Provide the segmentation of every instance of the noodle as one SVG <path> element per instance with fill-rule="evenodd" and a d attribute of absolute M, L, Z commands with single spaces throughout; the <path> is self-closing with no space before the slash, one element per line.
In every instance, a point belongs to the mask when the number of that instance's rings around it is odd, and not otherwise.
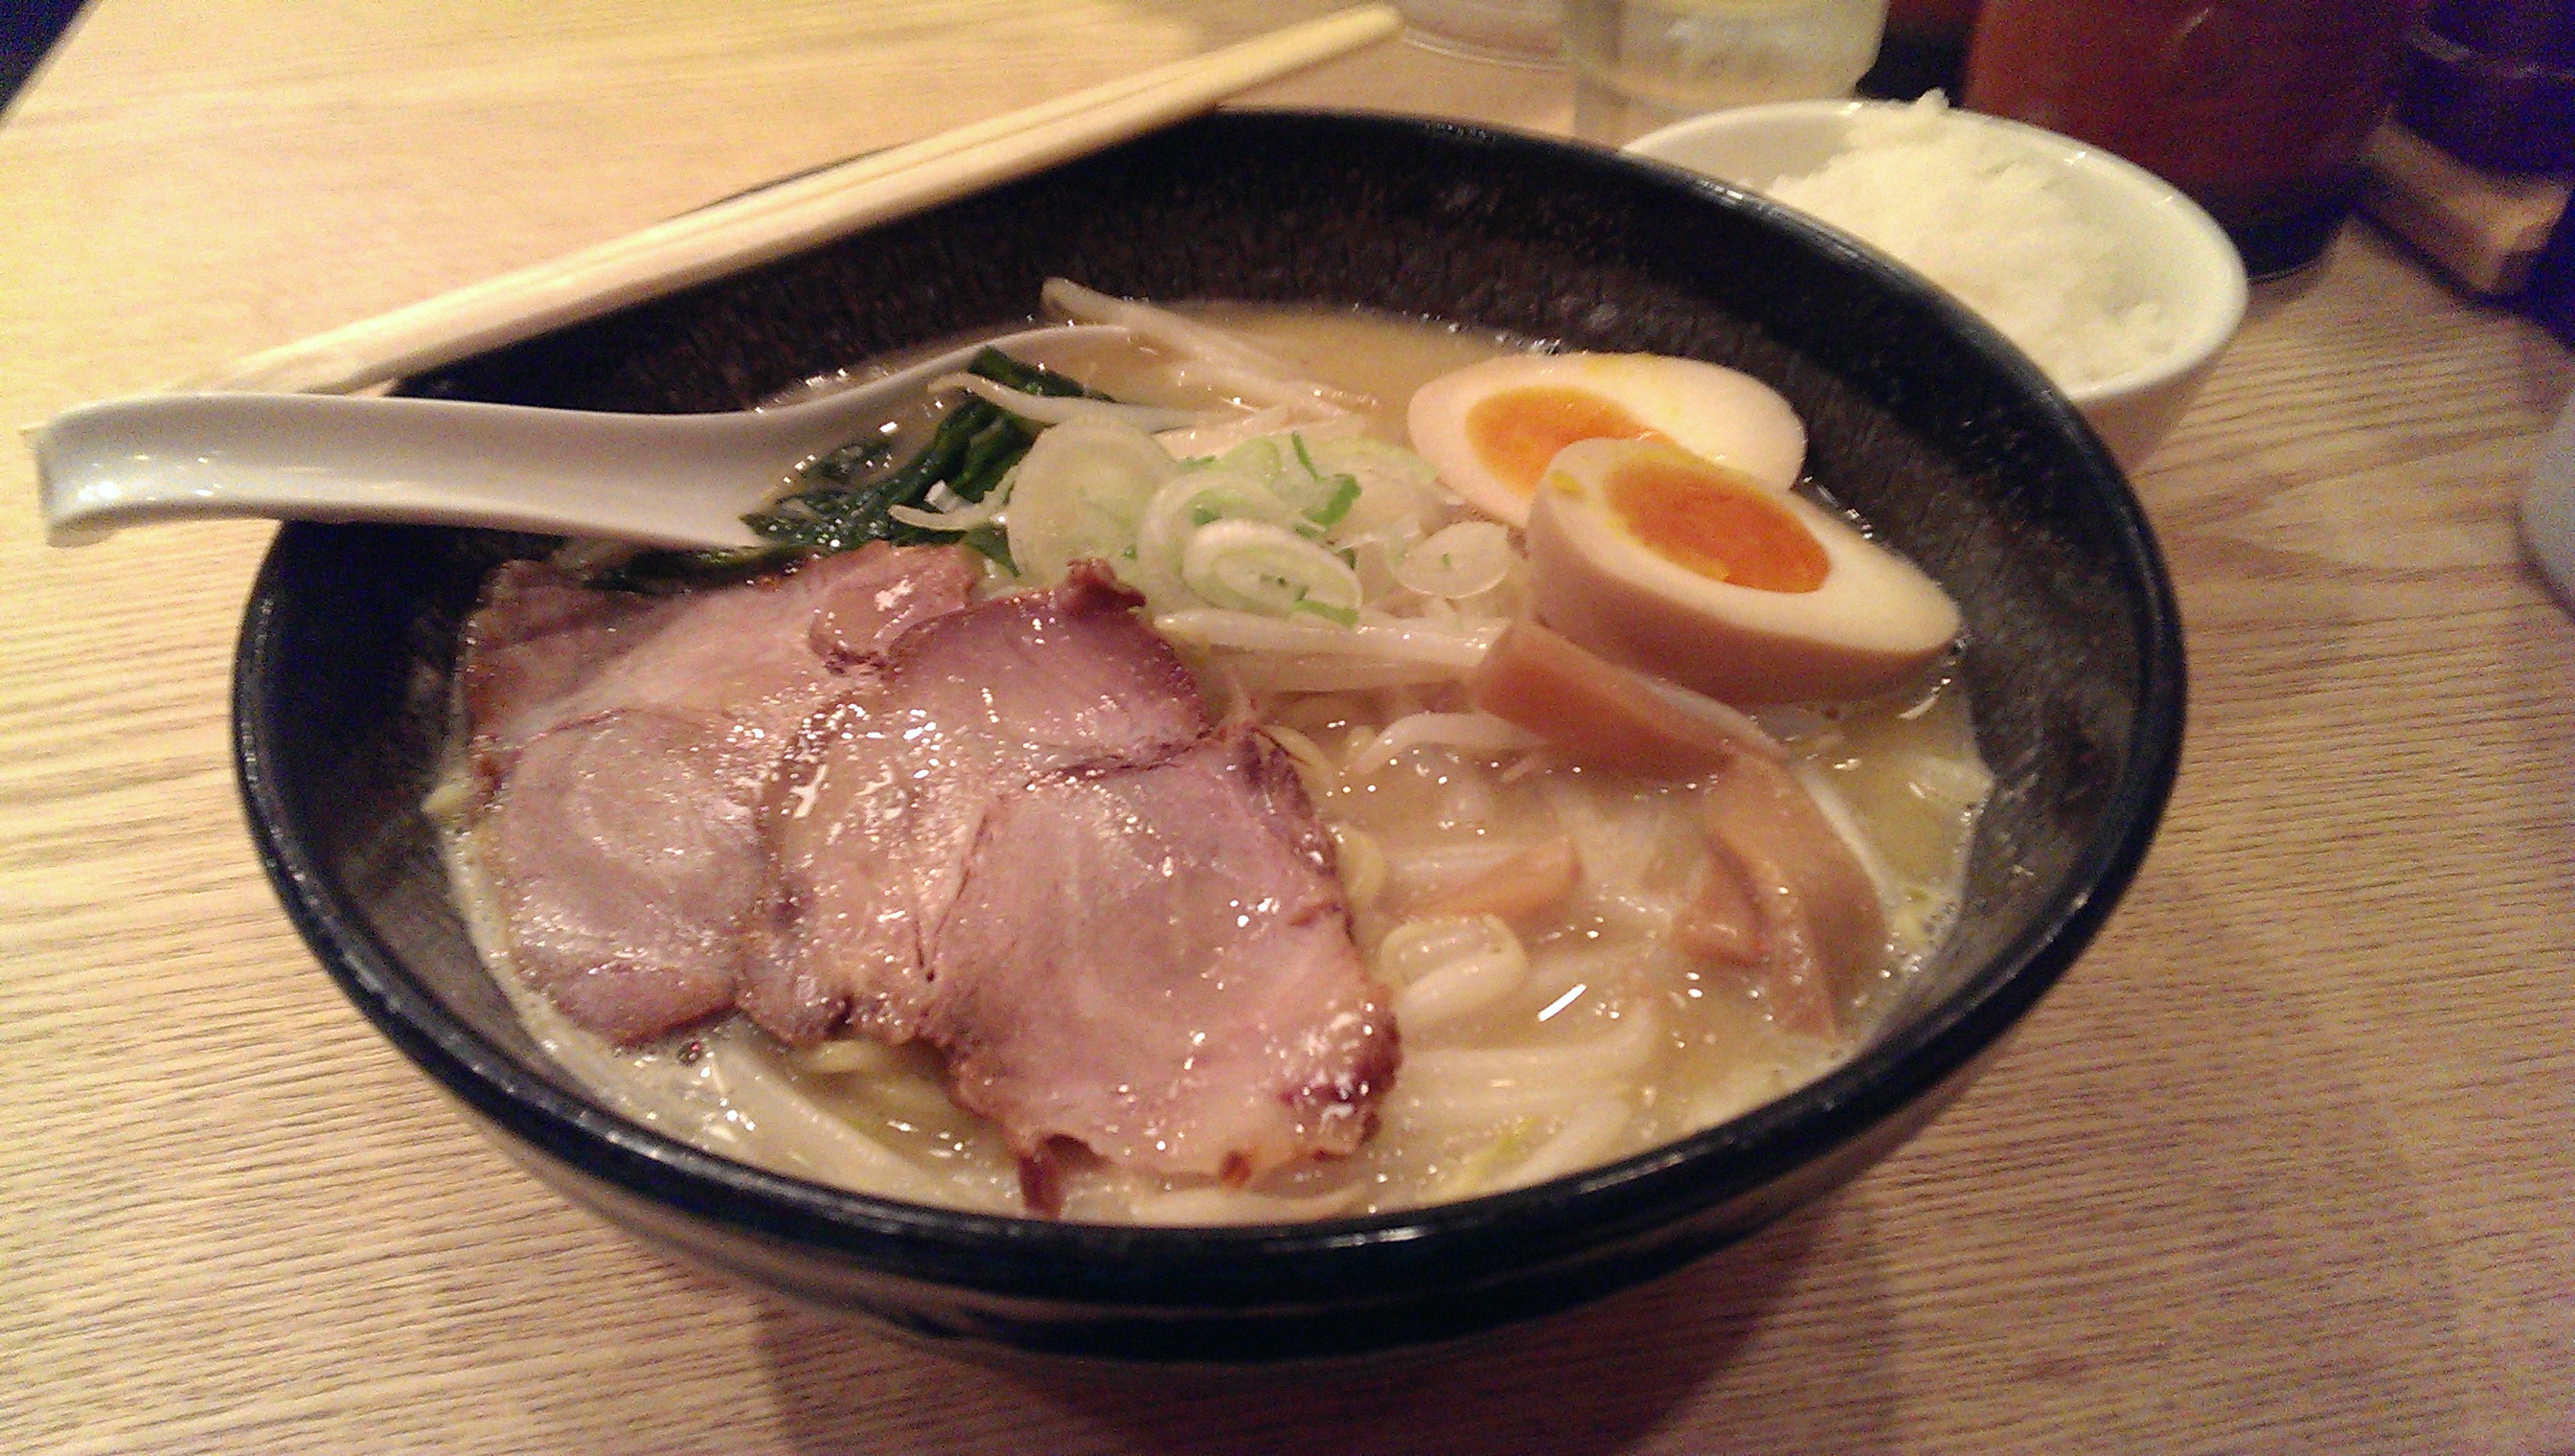
<path fill-rule="evenodd" d="M 1344 824 L 1327 826 L 1336 846 L 1338 872 L 1354 909 L 1364 910 L 1374 903 L 1385 887 L 1388 872 L 1385 859 L 1374 837 L 1363 830 Z"/>
<path fill-rule="evenodd" d="M 1394 1004 L 1397 1023 L 1415 1035 L 1493 1005 L 1520 987 L 1528 969 L 1528 955 L 1509 927 L 1495 916 L 1405 921 L 1381 942 L 1376 961 L 1381 977 L 1398 986 Z"/>
<path fill-rule="evenodd" d="M 1540 740 L 1526 730 L 1480 713 L 1422 713 L 1409 715 L 1388 726 L 1342 767 L 1350 777 L 1366 778 L 1413 748 L 1435 744 L 1497 757 L 1538 747 Z"/>
<path fill-rule="evenodd" d="M 1047 424 L 1058 424 L 1085 418 L 1119 420 L 1147 432 L 1166 431 L 1188 426 L 1197 418 L 1193 412 L 1156 407 L 1124 405 L 1078 397 L 1055 397 L 1031 395 L 977 375 L 959 373 L 940 377 L 926 386 L 932 393 L 956 388 L 1003 407 L 1018 417 Z"/>
<path fill-rule="evenodd" d="M 1117 398 L 1198 405 L 1213 387 L 1243 403 L 1163 437 L 1192 455 L 1260 448 L 1283 425 L 1343 437 L 1326 468 L 1370 480 L 1332 541 L 1364 595 L 1351 623 L 1155 600 L 1156 619 L 1225 716 L 1256 721 L 1290 760 L 1329 838 L 1359 950 L 1389 991 L 1403 1056 L 1375 1136 L 1345 1161 L 1288 1170 L 1239 1189 L 1080 1165 L 1065 1172 L 1064 1217 L 1159 1224 L 1283 1222 L 1379 1211 L 1557 1178 L 1683 1136 L 1810 1081 L 1844 1056 L 1872 1010 L 1938 940 L 1954 913 L 1968 836 L 1993 779 L 1975 755 L 1962 693 L 1943 680 L 1897 702 L 1737 710 L 1690 694 L 1666 693 L 1755 756 L 1784 758 L 1877 884 L 1893 932 L 1883 967 L 1840 1007 L 1845 1035 L 1832 1041 L 1787 1034 L 1754 988 L 1685 949 L 1675 931 L 1710 860 L 1696 808 L 1700 786 L 1569 767 L 1527 730 L 1467 707 L 1457 684 L 1527 604 L 1526 570 L 1511 537 L 1384 453 L 1400 406 L 1420 379 L 1501 351 L 1499 341 L 1349 315 L 1225 308 L 1185 316 L 1055 284 L 1046 300 L 1060 314 L 1129 325 L 1143 342 L 1084 380 Z M 858 1038 L 786 1051 L 738 1020 L 638 1051 L 617 1048 L 577 1026 L 512 972 L 461 779 L 432 795 L 451 823 L 450 866 L 477 941 L 536 1042 L 617 1112 L 745 1162 L 914 1201 L 1002 1212 L 1020 1210 L 1015 1162 L 997 1132 L 950 1101 L 933 1056 Z M 998 489 L 976 504 L 936 494 L 906 521 L 933 530 L 1010 524 L 1009 495 Z M 1039 406 L 1091 429 L 1110 411 L 1049 400 Z M 1193 490 L 1225 470 L 1162 463 Z M 1156 409 L 1115 428 L 1170 424 L 1176 412 Z M 1170 484 L 1158 478 L 1138 487 L 1138 512 Z M 1019 411 L 998 385 L 965 386 Z M 1425 543 L 1442 543 L 1439 560 L 1406 558 Z"/>
<path fill-rule="evenodd" d="M 1409 1053 L 1404 1070 L 1408 1080 L 1428 1089 L 1505 1088 L 1526 1085 L 1556 1087 L 1612 1080 L 1638 1072 L 1659 1048 L 1662 1024 L 1650 1001 L 1641 1001 L 1619 1018 L 1617 1030 L 1581 1041 L 1538 1047 L 1437 1048 Z"/>
<path fill-rule="evenodd" d="M 1406 624 L 1392 619 L 1362 620 L 1349 629 L 1305 625 L 1240 611 L 1202 607 L 1158 616 L 1155 626 L 1169 638 L 1213 647 L 1413 664 L 1446 669 L 1439 677 L 1457 678 L 1478 665 L 1501 627 L 1497 622 L 1490 630 L 1456 631 Z"/>

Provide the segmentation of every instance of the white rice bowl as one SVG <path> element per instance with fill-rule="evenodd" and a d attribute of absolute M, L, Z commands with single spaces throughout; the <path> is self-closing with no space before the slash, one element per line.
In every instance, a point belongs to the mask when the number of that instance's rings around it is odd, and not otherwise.
<path fill-rule="evenodd" d="M 2140 465 L 2178 421 L 2241 319 L 2248 291 L 2240 261 L 2220 230 L 2195 204 L 2150 174 L 2106 152 L 2037 128 L 1949 108 L 1935 97 L 1911 105 L 1854 101 L 1801 102 L 1742 108 L 1693 118 L 1639 138 L 1625 151 L 1699 172 L 1796 208 L 1915 270 L 1974 310 L 2016 344 L 2065 392 L 2125 467 Z"/>

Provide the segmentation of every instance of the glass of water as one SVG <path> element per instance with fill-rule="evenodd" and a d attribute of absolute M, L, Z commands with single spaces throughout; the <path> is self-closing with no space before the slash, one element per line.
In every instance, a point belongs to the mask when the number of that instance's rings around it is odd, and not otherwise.
<path fill-rule="evenodd" d="M 1557 53 L 1560 0 L 1396 0 L 1396 9 L 1405 18 L 1409 39 L 1435 50 L 1481 60 L 1495 60 L 1541 65 L 1553 62 Z"/>
<path fill-rule="evenodd" d="M 1562 49 L 1576 82 L 1576 132 L 1586 139 L 1616 145 L 1683 117 L 1741 105 L 1844 96 L 1871 65 L 1883 34 L 1888 0 L 1564 0 Z"/>

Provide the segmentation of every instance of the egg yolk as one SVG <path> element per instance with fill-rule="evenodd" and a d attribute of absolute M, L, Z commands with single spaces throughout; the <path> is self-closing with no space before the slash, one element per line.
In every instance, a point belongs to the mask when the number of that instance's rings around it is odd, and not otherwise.
<path fill-rule="evenodd" d="M 1669 441 L 1608 398 L 1563 385 L 1541 385 L 1499 391 L 1477 402 L 1465 415 L 1464 426 L 1468 444 L 1496 477 L 1525 494 L 1532 494 L 1549 461 L 1566 445 L 1590 439 Z"/>
<path fill-rule="evenodd" d="M 1708 579 L 1750 589 L 1781 593 L 1809 593 L 1821 588 L 1829 571 L 1829 560 L 1822 544 L 1771 495 L 1732 473 L 1675 452 L 1656 452 L 1619 462 L 1603 483 L 1603 496 L 1627 534 L 1665 559 Z"/>

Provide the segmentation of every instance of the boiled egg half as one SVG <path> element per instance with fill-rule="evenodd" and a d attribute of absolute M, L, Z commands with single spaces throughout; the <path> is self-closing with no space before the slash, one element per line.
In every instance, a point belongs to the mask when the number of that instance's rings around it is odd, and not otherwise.
<path fill-rule="evenodd" d="M 1858 698 L 1891 688 L 1944 653 L 1959 631 L 1961 615 L 1945 593 L 1916 567 L 1864 538 L 1848 523 L 1802 498 L 1663 442 L 1594 440 L 1566 445 L 1546 466 L 1528 518 L 1527 537 L 1535 615 L 1557 633 L 1600 656 L 1730 703 L 1753 704 Z"/>
<path fill-rule="evenodd" d="M 1597 439 L 1662 441 L 1699 456 L 1774 492 L 1787 492 L 1802 470 L 1806 439 L 1802 424 L 1784 398 L 1747 374 L 1700 362 L 1650 354 L 1574 354 L 1500 356 L 1439 377 L 1417 389 L 1408 406 L 1407 427 L 1413 449 L 1432 463 L 1449 486 L 1478 508 L 1514 526 L 1525 525 L 1538 479 L 1557 452 L 1573 442 Z"/>

